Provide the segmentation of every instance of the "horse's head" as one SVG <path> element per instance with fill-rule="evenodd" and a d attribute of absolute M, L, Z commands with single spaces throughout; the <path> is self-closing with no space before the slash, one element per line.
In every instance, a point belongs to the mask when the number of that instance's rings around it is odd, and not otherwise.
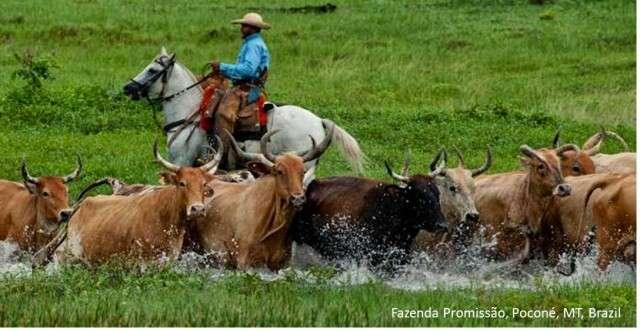
<path fill-rule="evenodd" d="M 163 47 L 159 55 L 156 56 L 153 61 L 149 64 L 135 77 L 127 84 L 123 88 L 125 95 L 129 96 L 134 100 L 138 100 L 141 98 L 162 98 L 169 76 L 171 73 L 175 63 L 175 54 L 168 54 L 165 48 Z"/>

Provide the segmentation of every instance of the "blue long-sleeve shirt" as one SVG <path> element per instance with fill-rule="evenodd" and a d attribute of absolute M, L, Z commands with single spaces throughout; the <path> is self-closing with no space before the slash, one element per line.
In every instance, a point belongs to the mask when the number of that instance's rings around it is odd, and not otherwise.
<path fill-rule="evenodd" d="M 258 79 L 263 71 L 269 67 L 270 61 L 270 55 L 267 47 L 260 33 L 254 33 L 246 37 L 245 37 L 235 64 L 220 63 L 220 73 L 227 78 L 233 81 L 249 80 Z"/>

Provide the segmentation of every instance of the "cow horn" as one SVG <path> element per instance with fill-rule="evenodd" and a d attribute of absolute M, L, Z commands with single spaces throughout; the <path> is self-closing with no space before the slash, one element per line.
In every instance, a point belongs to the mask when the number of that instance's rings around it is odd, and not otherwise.
<path fill-rule="evenodd" d="M 324 121 L 328 123 L 328 132 L 325 131 L 325 136 L 323 140 L 320 144 L 316 146 L 315 140 L 309 135 L 312 142 L 312 148 L 308 152 L 303 155 L 303 161 L 306 162 L 319 158 L 321 156 L 331 143 L 334 131 L 335 125 L 334 123 L 329 121 Z"/>
<path fill-rule="evenodd" d="M 275 163 L 276 156 L 270 153 L 267 147 L 267 145 L 270 140 L 271 136 L 272 136 L 280 131 L 278 130 L 273 130 L 263 135 L 260 142 L 260 151 L 263 156 L 268 160 L 273 163 Z"/>
<path fill-rule="evenodd" d="M 596 154 L 600 151 L 601 145 L 603 141 L 606 137 L 606 131 L 604 127 L 601 127 L 601 130 L 592 136 L 583 144 L 582 148 L 587 154 L 591 156 Z"/>
<path fill-rule="evenodd" d="M 158 150 L 158 143 L 157 139 L 155 139 L 153 147 L 153 151 L 156 161 L 160 164 L 165 168 L 173 172 L 177 172 L 180 168 L 179 166 L 175 165 L 168 161 L 163 158 L 160 154 Z"/>
<path fill-rule="evenodd" d="M 440 174 L 445 168 L 446 170 L 448 158 L 446 150 L 443 146 L 439 152 L 436 156 L 431 163 L 429 168 L 431 172 L 430 173 L 431 176 L 434 176 Z"/>
<path fill-rule="evenodd" d="M 243 159 L 251 161 L 257 161 L 262 163 L 269 167 L 273 167 L 274 163 L 267 159 L 264 154 L 255 153 L 251 153 L 243 151 L 238 145 L 231 133 L 228 130 L 224 129 L 224 132 L 229 140 L 236 154 Z M 271 133 L 267 133 L 265 136 L 269 135 Z"/>
<path fill-rule="evenodd" d="M 607 131 L 604 133 L 608 136 L 614 137 L 615 138 L 624 146 L 624 150 L 627 151 L 629 151 L 629 147 L 626 141 L 620 136 L 616 133 L 612 131 Z"/>
<path fill-rule="evenodd" d="M 566 144 L 556 148 L 556 152 L 557 156 L 562 156 L 562 154 L 568 151 L 572 150 L 576 152 L 576 153 L 580 152 L 580 150 L 578 146 L 574 144 Z"/>
<path fill-rule="evenodd" d="M 560 143 L 560 138 L 561 128 L 558 128 L 555 133 L 554 137 L 553 138 L 552 144 L 553 148 L 558 148 Z"/>
<path fill-rule="evenodd" d="M 76 169 L 70 174 L 63 177 L 63 181 L 64 183 L 68 183 L 72 181 L 78 177 L 81 174 L 83 166 L 81 159 L 79 155 L 80 154 L 76 154 Z"/>
<path fill-rule="evenodd" d="M 537 154 L 535 150 L 532 149 L 532 148 L 525 144 L 525 145 L 520 146 L 520 152 L 524 155 L 528 157 L 528 158 L 535 159 L 541 162 L 546 163 L 546 162 L 541 156 Z"/>
<path fill-rule="evenodd" d="M 485 172 L 491 167 L 492 163 L 492 154 L 490 146 L 487 146 L 486 159 L 484 164 L 479 168 L 475 169 L 471 171 L 471 177 L 475 177 Z"/>
<path fill-rule="evenodd" d="M 408 149 L 405 153 L 405 157 L 403 163 L 403 167 L 401 173 L 401 175 L 408 178 L 407 176 L 409 176 L 409 166 L 411 159 L 410 151 Z"/>
<path fill-rule="evenodd" d="M 398 174 L 393 171 L 390 165 L 386 160 L 384 163 L 388 174 L 389 174 L 389 176 L 396 180 L 406 183 L 410 180 L 409 177 L 401 175 Z"/>
<path fill-rule="evenodd" d="M 204 171 L 207 172 L 215 173 L 219 164 L 222 159 L 224 150 L 223 143 L 219 136 L 215 135 L 216 140 L 218 149 L 216 152 L 214 149 L 214 156 L 212 160 L 211 160 L 207 163 L 199 167 Z"/>
<path fill-rule="evenodd" d="M 32 177 L 28 172 L 27 168 L 26 161 L 24 158 L 22 161 L 21 169 L 21 173 L 24 181 L 33 184 L 38 184 L 40 179 Z"/>
<path fill-rule="evenodd" d="M 465 166 L 465 161 L 463 156 L 461 152 L 456 145 L 455 147 L 454 145 L 454 151 L 457 156 L 459 160 L 458 167 L 460 167 L 464 168 Z"/>

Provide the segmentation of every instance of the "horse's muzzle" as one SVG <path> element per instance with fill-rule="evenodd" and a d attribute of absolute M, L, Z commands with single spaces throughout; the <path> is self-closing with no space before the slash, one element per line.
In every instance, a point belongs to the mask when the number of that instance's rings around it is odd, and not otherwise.
<path fill-rule="evenodd" d="M 123 89 L 123 93 L 128 96 L 133 100 L 138 100 L 142 97 L 141 93 L 141 89 L 139 85 L 132 81 L 124 86 Z"/>

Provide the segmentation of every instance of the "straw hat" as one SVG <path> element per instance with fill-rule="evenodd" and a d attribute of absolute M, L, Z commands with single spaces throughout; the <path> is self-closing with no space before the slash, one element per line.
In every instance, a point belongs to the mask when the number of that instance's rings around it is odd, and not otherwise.
<path fill-rule="evenodd" d="M 232 24 L 244 24 L 253 26 L 262 29 L 269 29 L 270 25 L 267 23 L 263 21 L 262 16 L 256 13 L 246 13 L 242 19 L 237 19 L 232 21 Z"/>

